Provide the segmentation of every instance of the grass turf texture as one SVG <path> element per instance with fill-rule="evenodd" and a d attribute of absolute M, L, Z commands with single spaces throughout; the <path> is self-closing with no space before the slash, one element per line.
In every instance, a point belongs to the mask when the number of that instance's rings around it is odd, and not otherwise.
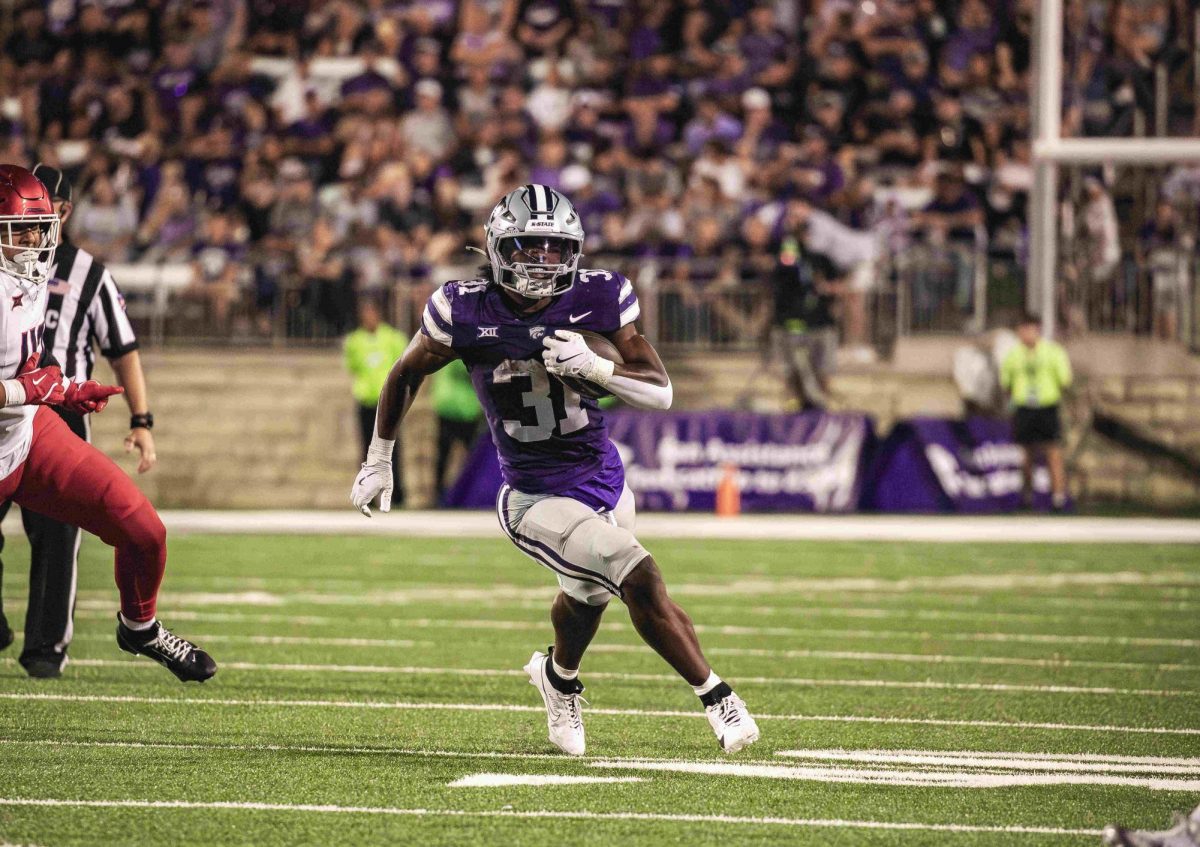
<path fill-rule="evenodd" d="M 116 600 L 108 551 L 92 538 L 83 545 L 74 660 L 58 682 L 29 680 L 14 660 L 19 641 L 0 662 L 0 842 L 46 844 L 463 844 L 626 843 L 1063 845 L 1099 843 L 1093 834 L 888 829 L 672 819 L 668 815 L 1096 830 L 1110 820 L 1157 829 L 1198 796 L 1120 784 L 957 788 L 666 772 L 594 765 L 603 758 L 863 768 L 879 765 L 804 761 L 775 755 L 788 750 L 980 751 L 1173 757 L 1200 757 L 1200 735 L 1162 732 L 1200 728 L 1200 553 L 1186 546 L 897 544 L 647 541 L 676 595 L 696 620 L 711 660 L 763 719 L 761 742 L 735 758 L 721 756 L 692 693 L 633 633 L 624 610 L 614 603 L 584 666 L 589 757 L 582 761 L 553 755 L 537 696 L 518 669 L 552 638 L 547 616 L 552 577 L 503 541 L 189 536 L 174 538 L 160 609 L 164 622 L 208 648 L 224 667 L 205 686 L 183 686 L 152 663 L 119 654 L 112 637 Z M 3 805 L 12 798 L 81 801 L 170 801 L 428 810 L 426 815 L 284 809 L 107 807 Z M 451 789 L 448 782 L 479 773 L 642 777 L 639 783 Z M 18 631 L 24 604 L 27 546 L 16 540 L 6 547 L 5 608 Z M 649 818 L 512 817 L 516 814 L 582 812 L 603 816 L 646 814 Z"/>

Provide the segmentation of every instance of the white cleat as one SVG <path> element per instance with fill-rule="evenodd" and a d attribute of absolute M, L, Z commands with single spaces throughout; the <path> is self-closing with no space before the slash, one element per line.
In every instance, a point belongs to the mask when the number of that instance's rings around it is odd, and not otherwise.
<path fill-rule="evenodd" d="M 758 740 L 759 736 L 759 728 L 740 697 L 732 692 L 718 702 L 706 708 L 706 715 L 724 753 L 731 754 L 737 752 Z"/>
<path fill-rule="evenodd" d="M 585 736 L 580 707 L 583 686 L 576 680 L 571 681 L 576 690 L 571 693 L 561 693 L 552 683 L 548 675 L 549 656 L 536 650 L 524 669 L 529 676 L 530 682 L 541 693 L 547 712 L 548 739 L 568 755 L 581 756 L 585 751 Z"/>

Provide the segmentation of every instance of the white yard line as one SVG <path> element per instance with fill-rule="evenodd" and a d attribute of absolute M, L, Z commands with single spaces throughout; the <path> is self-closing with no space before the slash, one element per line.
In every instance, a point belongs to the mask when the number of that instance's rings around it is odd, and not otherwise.
<path fill-rule="evenodd" d="M 1106 644 L 1121 647 L 1200 647 L 1200 638 L 1164 638 L 1150 637 L 1065 635 L 1049 632 L 934 632 L 918 630 L 849 630 L 824 627 L 782 626 L 743 626 L 696 624 L 696 631 L 731 636 L 772 637 L 858 638 L 867 641 L 924 641 L 1003 642 L 1039 644 Z M 545 632 L 548 624 L 530 620 L 492 620 L 437 618 L 395 619 L 393 624 L 398 629 L 408 626 L 420 629 L 514 630 L 518 631 Z M 622 621 L 614 620 L 605 622 L 605 629 L 612 631 L 633 629 Z M 164 615 L 168 620 L 179 616 L 172 612 Z M 205 620 L 203 612 L 191 620 Z"/>
<path fill-rule="evenodd" d="M 1084 614 L 1065 615 L 1062 611 L 1033 612 L 986 609 L 951 610 L 904 607 L 870 607 L 831 604 L 818 606 L 783 605 L 775 606 L 759 605 L 743 610 L 749 614 L 783 618 L 841 618 L 878 620 L 897 619 L 912 621 L 1004 621 L 1027 622 L 1049 621 L 1091 626 L 1103 629 L 1112 623 L 1114 615 Z M 261 591 L 232 594 L 180 591 L 177 586 L 163 595 L 165 604 L 192 606 L 281 606 L 291 602 L 312 602 L 311 586 L 304 586 L 303 592 L 270 594 Z M 437 589 L 418 589 L 419 597 L 411 591 L 388 593 L 387 599 L 404 602 L 375 602 L 374 596 L 370 605 L 410 605 L 419 602 L 463 603 L 480 601 L 478 590 L 444 591 Z M 493 596 L 487 603 L 490 607 L 542 608 L 552 600 L 554 589 L 538 589 L 528 597 Z M 79 592 L 77 608 L 92 611 L 109 611 L 113 605 L 113 592 L 107 589 Z M 703 599 L 692 597 L 688 605 L 690 609 L 727 610 L 727 604 L 710 599 L 705 586 Z M 354 605 L 352 598 L 369 596 L 365 588 L 362 594 L 324 594 L 321 605 L 337 604 Z M 1160 621 L 1165 609 L 1160 605 L 1155 607 L 1142 607 L 1142 622 Z M 1179 622 L 1182 626 L 1195 611 L 1191 608 L 1179 608 Z M 8 597 L 19 605 L 27 600 L 27 594 L 8 593 Z M 677 593 L 687 593 L 690 589 L 685 583 Z"/>
<path fill-rule="evenodd" d="M 759 596 L 772 598 L 792 594 L 807 596 L 816 593 L 854 594 L 859 593 L 920 594 L 965 588 L 975 592 L 1000 591 L 1038 591 L 1056 589 L 1181 586 L 1200 591 L 1200 571 L 1168 570 L 1158 571 L 1027 573 L 970 573 L 890 579 L 871 577 L 782 577 L 748 576 L 722 582 L 673 582 L 670 587 L 673 594 L 695 597 Z M 346 593 L 323 590 L 301 590 L 181 591 L 168 584 L 162 599 L 186 605 L 224 605 L 279 606 L 284 604 L 385 606 L 429 603 L 542 601 L 552 599 L 558 589 L 551 583 L 534 587 L 500 583 L 482 586 L 459 583 L 441 583 L 383 590 L 375 589 Z M 80 591 L 81 600 L 112 602 L 112 592 L 107 589 Z M 208 582 L 233 586 L 243 583 L 239 577 L 231 576 Z"/>
<path fill-rule="evenodd" d="M 886 629 L 855 629 L 781 626 L 752 626 L 695 624 L 696 632 L 735 636 L 762 637 L 807 637 L 870 640 L 936 640 L 962 642 L 1129 646 L 1200 648 L 1200 639 L 1192 638 L 1013 632 L 969 632 Z M 543 622 L 478 619 L 432 618 L 396 618 L 387 623 L 393 628 L 440 628 L 527 631 L 544 631 L 548 628 Z M 197 613 L 184 610 L 163 613 L 166 620 L 241 620 L 267 622 L 336 622 L 343 626 L 346 621 L 333 618 L 291 617 L 287 616 L 240 618 L 230 617 L 230 613 Z M 621 621 L 609 621 L 604 626 L 610 631 L 627 629 L 628 625 Z M 168 607 L 184 598 L 166 595 L 161 601 L 163 607 Z M 100 611 L 84 607 L 81 611 L 90 613 Z M 356 605 L 348 595 L 346 605 Z"/>
<path fill-rule="evenodd" d="M 730 656 L 827 661 L 863 661 L 905 664 L 972 664 L 1060 669 L 1075 668 L 1167 672 L 1200 672 L 1200 664 L 1086 660 L 1059 658 L 1044 659 L 1017 657 L 880 652 L 720 647 L 705 647 L 706 654 Z M 434 647 L 439 642 L 404 639 L 311 637 L 297 636 L 264 636 L 189 632 L 188 636 L 198 643 L 208 642 L 263 645 L 316 646 L 336 646 L 370 648 Z M 636 654 L 647 655 L 650 648 L 641 644 L 592 644 L 588 650 L 589 654 Z M 112 636 L 106 633 L 89 632 L 75 634 L 74 641 L 112 642 Z M 331 624 L 341 622 L 329 618 Z"/>
<path fill-rule="evenodd" d="M 776 757 L 806 758 L 824 761 L 845 761 L 910 764 L 955 764 L 965 767 L 997 767 L 1022 770 L 1067 770 L 1108 772 L 1153 773 L 1164 775 L 1189 775 L 1200 771 L 1200 758 L 1087 754 L 1068 754 L 989 751 L 859 750 L 835 749 L 831 750 L 783 750 L 774 752 Z M 54 738 L 38 739 L 0 739 L 0 745 L 92 748 L 206 751 L 317 753 L 339 755 L 371 755 L 480 760 L 571 762 L 607 761 L 616 762 L 701 763 L 715 761 L 709 757 L 693 758 L 587 755 L 566 759 L 562 753 L 531 753 L 488 751 L 462 751 L 380 746 L 363 746 L 157 742 L 149 741 L 103 741 Z M 748 759 L 738 756 L 738 764 L 778 765 L 778 759 Z M 975 764 L 973 760 L 997 762 L 989 765 Z"/>
<path fill-rule="evenodd" d="M 165 614 L 171 621 L 195 621 L 209 623 L 281 624 L 299 626 L 346 626 L 345 618 L 333 616 L 215 611 L 173 608 Z M 404 618 L 359 618 L 356 623 L 393 629 L 403 629 L 407 627 L 478 629 L 524 631 L 548 631 L 548 624 L 534 621 L 503 620 Z M 781 631 L 776 627 L 762 634 L 807 635 L 872 639 L 871 633 L 881 633 L 880 638 L 891 641 L 897 638 L 895 630 L 831 630 L 792 628 Z M 110 621 L 115 617 L 116 599 L 97 604 L 98 608 L 88 608 L 86 604 L 77 609 L 75 617 Z M 905 634 L 911 639 L 945 638 L 945 634 L 915 631 Z M 604 624 L 605 630 L 612 631 L 623 629 L 622 621 L 609 619 Z M 994 640 L 993 635 L 1003 639 L 1010 635 L 1006 633 L 988 634 L 987 640 Z M 1186 665 L 1166 665 L 1173 669 L 1191 669 Z M 1072 638 L 1073 636 L 1048 635 L 1049 638 Z M 745 634 L 742 627 L 736 634 Z M 1112 636 L 1098 636 L 1105 640 Z M 962 640 L 960 633 L 955 640 Z"/>
<path fill-rule="evenodd" d="M 905 765 L 1033 771 L 1093 772 L 1110 774 L 1125 773 L 1148 773 L 1178 776 L 1200 776 L 1200 758 L 1180 758 L 1063 754 L 1047 754 L 1011 752 L 850 750 L 785 750 L 776 752 L 777 756 L 818 761 L 837 761 L 881 765 Z"/>
<path fill-rule="evenodd" d="M 645 781 L 642 777 L 611 777 L 545 774 L 513 774 L 479 773 L 466 776 L 447 783 L 447 787 L 488 788 L 515 786 L 531 786 L 536 787 L 566 785 L 617 783 L 637 783 Z"/>
<path fill-rule="evenodd" d="M 234 810 L 387 815 L 414 817 L 484 818 L 585 820 L 594 822 L 623 821 L 791 826 L 797 827 L 844 828 L 884 830 L 927 831 L 950 833 L 995 833 L 1097 836 L 1097 830 L 1017 825 L 1001 826 L 908 822 L 680 814 L 625 812 L 554 811 L 548 810 L 518 811 L 484 811 L 414 809 L 376 807 L 242 802 L 220 802 L 141 800 L 85 800 L 11 797 L 0 799 L 1 806 L 163 809 Z"/>
<path fill-rule="evenodd" d="M 711 762 L 676 763 L 658 762 L 621 762 L 609 760 L 589 762 L 590 767 L 599 768 L 741 777 L 882 785 L 964 788 L 993 788 L 1058 785 L 1096 785 L 1133 787 L 1157 791 L 1200 792 L 1200 779 L 1181 779 L 1088 773 L 993 773 L 964 770 L 912 770 L 810 766 L 793 766 Z"/>
<path fill-rule="evenodd" d="M 66 740 L 58 738 L 38 739 L 0 739 L 0 745 L 17 746 L 64 746 L 85 748 L 144 749 L 207 751 L 314 753 L 337 755 L 362 755 L 405 756 L 417 758 L 439 758 L 468 760 L 539 761 L 557 762 L 598 760 L 691 762 L 709 760 L 702 758 L 620 757 L 589 755 L 567 758 L 561 753 L 524 753 L 489 751 L 456 751 L 376 746 L 296 745 L 267 744 L 191 743 L 140 741 L 94 741 Z M 764 759 L 738 759 L 761 764 L 774 764 L 778 760 Z"/>
<path fill-rule="evenodd" d="M 863 661 L 910 664 L 971 664 L 1047 668 L 1051 669 L 1082 668 L 1167 672 L 1200 672 L 1200 664 L 1081 660 L 1061 658 L 1038 659 L 1017 657 L 906 653 L 791 649 L 744 648 L 713 646 L 705 646 L 705 653 L 715 655 L 792 659 L 846 661 Z M 609 644 L 592 644 L 587 653 L 644 653 L 648 648 L 643 645 Z"/>
<path fill-rule="evenodd" d="M 639 533 L 649 538 L 915 541 L 1143 543 L 1200 543 L 1200 520 L 1006 516 L 894 516 L 744 515 L 734 519 L 716 519 L 712 515 L 644 513 L 638 517 Z M 244 512 L 166 511 L 161 514 L 170 532 L 180 533 L 362 534 L 460 538 L 465 537 L 502 537 L 492 511 L 398 511 L 368 519 L 348 508 L 343 511 L 274 511 Z"/>
<path fill-rule="evenodd" d="M 871 688 L 1053 694 L 1156 697 L 1200 697 L 1200 690 L 1184 689 L 1130 689 L 1126 688 L 996 683 L 960 683 L 925 680 L 903 681 L 872 679 L 828 679 L 801 677 L 738 676 L 737 684 L 837 688 Z M 526 678 L 525 671 L 505 669 L 299 663 L 268 663 L 223 661 L 221 669 L 258 672 L 280 672 L 378 674 L 397 676 L 452 676 L 474 678 Z M 668 674 L 656 674 L 588 671 L 585 676 L 589 679 L 640 682 L 673 683 L 678 677 Z M 152 664 L 135 662 L 131 660 L 75 659 L 70 663 L 80 667 L 106 667 L 137 668 L 157 671 Z M 9 664 L 14 660 L 0 660 Z"/>
<path fill-rule="evenodd" d="M 188 637 L 197 642 L 236 643 L 269 646 L 321 646 L 371 648 L 397 648 L 430 647 L 435 646 L 436 642 L 427 640 L 339 637 L 269 636 L 207 633 L 203 634 L 189 633 Z M 108 642 L 114 641 L 110 633 L 75 633 L 73 640 Z"/>
<path fill-rule="evenodd" d="M 490 712 L 545 714 L 544 707 L 509 704 L 326 700 L 145 697 L 129 695 L 81 695 L 73 694 L 0 692 L 0 700 L 93 703 L 116 703 L 160 705 L 243 707 L 329 708 L 373 710 Z M 1039 729 L 1062 731 L 1200 736 L 1200 728 L 1070 724 L 1066 723 L 922 718 L 906 718 L 885 716 L 774 714 L 755 714 L 756 720 L 932 726 Z M 635 717 L 705 718 L 703 713 L 694 711 L 588 708 L 588 715 Z"/>

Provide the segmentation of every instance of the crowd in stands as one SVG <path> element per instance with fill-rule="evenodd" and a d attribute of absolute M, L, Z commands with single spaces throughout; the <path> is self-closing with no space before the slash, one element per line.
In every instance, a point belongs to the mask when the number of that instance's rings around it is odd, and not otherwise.
<path fill-rule="evenodd" d="M 27 0 L 13 9 L 0 67 L 3 161 L 54 163 L 73 177 L 78 199 L 67 237 L 108 262 L 191 262 L 196 272 L 189 292 L 219 332 L 337 336 L 353 326 L 356 300 L 391 292 L 397 280 L 415 281 L 414 300 L 445 275 L 476 264 L 464 248 L 478 242 L 485 213 L 504 191 L 526 181 L 543 182 L 568 193 L 581 210 L 591 256 L 662 263 L 657 282 L 682 311 L 767 278 L 785 240 L 821 257 L 849 342 L 865 341 L 862 301 L 880 277 L 880 258 L 902 256 L 913 242 L 951 246 L 947 288 L 928 287 L 913 308 L 972 308 L 971 269 L 959 261 L 981 249 L 1023 255 L 1032 171 L 1029 139 L 1033 0 L 423 0 Z M 1155 110 L 1155 68 L 1166 67 L 1169 80 L 1190 60 L 1194 24 L 1187 0 L 1066 0 L 1064 131 L 1073 134 L 1132 135 Z M 1171 127 L 1197 119 L 1172 97 Z"/>

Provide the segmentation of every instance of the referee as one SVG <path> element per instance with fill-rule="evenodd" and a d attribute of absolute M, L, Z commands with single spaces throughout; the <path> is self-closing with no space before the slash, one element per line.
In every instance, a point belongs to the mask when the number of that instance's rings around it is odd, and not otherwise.
<path fill-rule="evenodd" d="M 1000 382 L 1003 389 L 1008 392 L 1015 410 L 1013 424 L 1014 440 L 1024 448 L 1024 480 L 1027 496 L 1032 496 L 1032 472 L 1035 459 L 1044 455 L 1050 470 L 1053 509 L 1058 512 L 1065 508 L 1067 500 L 1065 465 L 1061 440 L 1061 425 L 1059 408 L 1064 390 L 1071 386 L 1072 372 L 1066 351 L 1060 344 L 1041 338 L 1040 321 L 1036 316 L 1026 314 L 1017 322 L 1016 331 L 1020 343 L 1014 344 L 1001 363 Z"/>
<path fill-rule="evenodd" d="M 124 308 L 124 301 L 108 270 L 88 252 L 61 241 L 61 234 L 72 211 L 72 186 L 58 169 L 39 163 L 32 171 L 49 189 L 56 214 L 60 215 L 60 239 L 49 281 L 44 338 L 45 350 L 61 365 L 63 375 L 76 382 L 90 380 L 95 362 L 94 343 L 109 361 L 131 410 L 131 430 L 124 443 L 127 453 L 136 448 L 140 454 L 138 473 L 148 472 L 157 462 L 152 434 L 153 418 L 148 410 L 145 382 L 138 352 L 138 343 Z M 58 678 L 66 661 L 66 652 L 72 637 L 80 530 L 23 509 L 22 520 L 32 548 L 28 608 L 25 620 L 25 639 L 19 661 L 31 677 Z M 78 436 L 90 442 L 90 423 L 87 417 L 52 407 Z M 0 649 L 12 642 L 12 635 L 0 611 Z M 11 503 L 0 504 L 0 521 L 6 515 Z"/>

